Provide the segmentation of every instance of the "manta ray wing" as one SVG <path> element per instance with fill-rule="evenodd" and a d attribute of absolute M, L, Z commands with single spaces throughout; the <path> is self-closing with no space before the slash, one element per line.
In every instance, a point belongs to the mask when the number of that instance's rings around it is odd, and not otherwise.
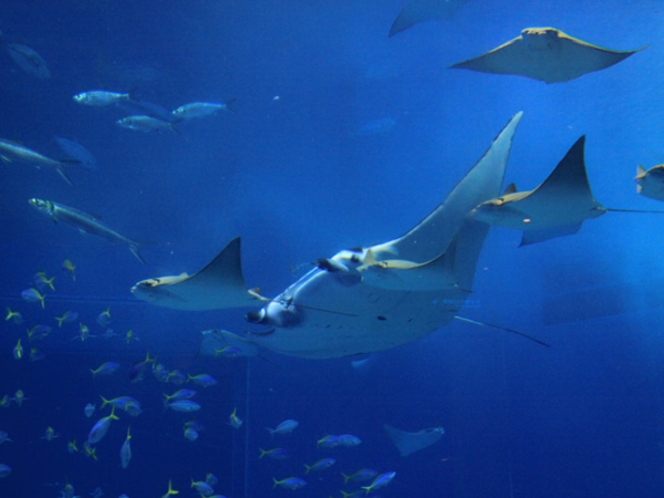
<path fill-rule="evenodd" d="M 469 0 L 412 0 L 405 5 L 393 23 L 388 36 L 390 37 L 413 26 L 414 24 L 433 19 L 444 19 L 451 18 L 461 6 L 465 4 Z"/>
<path fill-rule="evenodd" d="M 438 441 L 444 435 L 444 430 L 442 427 L 428 428 L 414 433 L 403 431 L 384 423 L 383 427 L 396 446 L 401 456 L 406 456 L 432 445 Z"/>
<path fill-rule="evenodd" d="M 450 67 L 490 73 L 519 75 L 543 81 L 547 83 L 562 82 L 577 78 L 587 73 L 604 69 L 618 63 L 641 49 L 624 51 L 613 50 L 601 47 L 570 36 L 556 28 L 525 28 L 521 35 L 479 56 L 455 64 Z"/>
<path fill-rule="evenodd" d="M 540 228 L 553 228 L 572 225 L 576 223 L 580 223 L 586 219 L 597 217 L 605 212 L 599 202 L 594 199 L 588 179 L 584 158 L 585 136 L 581 136 L 570 149 L 565 156 L 543 183 L 522 199 L 514 203 L 517 209 L 529 219 L 528 225 L 533 229 Z"/>
<path fill-rule="evenodd" d="M 436 207 L 432 212 L 413 228 L 399 238 L 373 247 L 378 251 L 386 251 L 392 254 L 398 254 L 400 259 L 422 262 L 432 260 L 438 256 L 448 247 L 460 224 L 477 204 L 473 204 L 479 199 L 488 199 L 498 196 L 504 179 L 505 169 L 515 131 L 523 112 L 518 112 L 504 127 L 478 162 L 459 182 L 441 204 Z"/>
<path fill-rule="evenodd" d="M 340 253 L 331 259 L 335 264 L 313 269 L 293 284 L 262 309 L 248 314 L 249 321 L 269 327 L 268 332 L 257 332 L 253 337 L 256 343 L 279 353 L 308 358 L 329 358 L 381 351 L 419 338 L 437 329 L 452 320 L 469 294 L 477 261 L 489 226 L 465 218 L 466 214 L 480 201 L 498 194 L 503 179 L 511 142 L 520 117 L 519 112 L 496 138 L 486 153 L 433 212 L 401 238 L 369 248 L 365 253 L 390 255 L 389 261 L 402 261 L 396 266 L 409 267 L 413 263 L 412 269 L 390 268 L 389 272 L 404 272 L 405 280 L 396 285 L 375 285 L 376 281 L 367 283 L 351 258 L 343 258 Z M 455 280 L 463 285 L 448 285 Z M 419 266 L 417 262 L 429 262 Z M 410 278 L 407 272 L 414 272 Z"/>
<path fill-rule="evenodd" d="M 581 227 L 582 223 L 576 223 L 547 229 L 529 230 L 523 232 L 520 246 L 523 246 L 541 242 L 554 238 L 570 235 L 577 233 Z"/>
<path fill-rule="evenodd" d="M 184 274 L 178 277 L 163 277 L 150 279 L 139 282 L 132 288 L 132 292 L 139 298 L 161 306 L 177 309 L 190 310 L 213 310 L 240 307 L 251 305 L 255 300 L 247 291 L 242 272 L 240 254 L 240 237 L 232 240 L 214 259 L 203 268 L 190 276 Z"/>

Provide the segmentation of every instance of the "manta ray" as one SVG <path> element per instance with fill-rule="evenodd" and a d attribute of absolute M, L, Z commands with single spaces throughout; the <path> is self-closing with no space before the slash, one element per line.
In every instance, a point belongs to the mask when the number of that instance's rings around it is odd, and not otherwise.
<path fill-rule="evenodd" d="M 262 330 L 252 331 L 251 335 L 257 344 L 279 353 L 307 358 L 326 358 L 347 356 L 384 350 L 418 339 L 443 326 L 453 319 L 470 293 L 476 265 L 489 226 L 466 217 L 478 201 L 489 199 L 500 190 L 514 134 L 522 114 L 518 113 L 508 122 L 479 161 L 432 212 L 404 235 L 396 239 L 369 247 L 344 250 L 329 258 L 316 261 L 317 265 L 261 309 L 247 314 L 248 321 L 264 326 Z"/>
<path fill-rule="evenodd" d="M 343 250 L 330 258 L 321 258 L 315 262 L 316 266 L 276 297 L 269 299 L 246 289 L 241 272 L 239 239 L 235 239 L 207 266 L 192 276 L 165 277 L 139 282 L 133 289 L 135 295 L 152 303 L 179 309 L 219 309 L 250 305 L 254 296 L 267 304 L 246 314 L 246 320 L 255 325 L 246 337 L 260 346 L 285 355 L 317 359 L 349 356 L 385 350 L 423 337 L 453 320 L 471 291 L 477 261 L 490 226 L 466 216 L 479 204 L 499 195 L 514 134 L 523 113 L 517 113 L 505 126 L 479 161 L 432 212 L 400 238 L 368 247 Z"/>
<path fill-rule="evenodd" d="M 464 5 L 469 0 L 410 0 L 400 12 L 392 25 L 388 36 L 391 37 L 396 34 L 407 29 L 420 22 L 435 19 L 448 19 L 452 17 L 460 7 Z"/>
<path fill-rule="evenodd" d="M 138 298 L 156 305 L 183 310 L 214 310 L 240 307 L 255 304 L 255 297 L 247 290 L 242 271 L 240 256 L 240 237 L 234 239 L 209 263 L 203 268 L 192 275 L 185 273 L 175 276 L 167 276 L 148 279 L 139 282 L 132 287 L 131 292 Z"/>
<path fill-rule="evenodd" d="M 489 73 L 520 75 L 549 83 L 562 82 L 577 78 L 587 73 L 604 69 L 616 64 L 642 49 L 621 51 L 604 48 L 573 37 L 555 28 L 549 27 L 523 29 L 519 36 L 479 56 L 454 64 L 451 68 L 467 69 Z"/>
<path fill-rule="evenodd" d="M 415 452 L 430 446 L 437 442 L 441 438 L 445 432 L 442 427 L 436 427 L 424 429 L 414 433 L 403 431 L 384 423 L 383 427 L 396 446 L 401 456 L 407 456 Z"/>
<path fill-rule="evenodd" d="M 585 220 L 599 217 L 607 212 L 662 213 L 661 211 L 639 210 L 605 207 L 594 198 L 589 184 L 584 157 L 585 136 L 581 136 L 575 143 L 544 182 L 532 190 L 517 192 L 514 184 L 510 184 L 503 195 L 484 202 L 477 206 L 470 214 L 473 219 L 493 225 L 523 230 L 522 246 L 576 233 Z"/>
<path fill-rule="evenodd" d="M 658 200 L 664 200 L 664 164 L 658 164 L 646 170 L 643 166 L 639 165 L 637 168 L 637 173 L 635 180 L 637 183 L 637 193 L 650 198 Z"/>
<path fill-rule="evenodd" d="M 483 202 L 472 211 L 471 215 L 474 219 L 494 225 L 523 230 L 522 246 L 552 238 L 576 233 L 584 220 L 602 216 L 607 210 L 593 197 L 587 176 L 584 155 L 585 136 L 581 136 L 544 182 L 532 190 L 517 192 L 514 183 L 510 185 L 502 196 Z"/>

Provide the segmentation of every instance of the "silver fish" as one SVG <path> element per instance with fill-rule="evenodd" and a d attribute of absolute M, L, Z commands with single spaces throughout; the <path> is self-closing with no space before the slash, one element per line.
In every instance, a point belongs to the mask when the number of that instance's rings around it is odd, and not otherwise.
<path fill-rule="evenodd" d="M 127 238 L 115 231 L 105 226 L 98 221 L 95 216 L 73 208 L 47 200 L 32 198 L 28 202 L 41 212 L 47 215 L 55 222 L 60 221 L 73 227 L 84 233 L 98 236 L 112 242 L 119 242 L 127 245 L 134 256 L 145 265 L 145 261 L 138 251 L 139 244 Z"/>
<path fill-rule="evenodd" d="M 32 164 L 39 168 L 43 166 L 46 167 L 54 168 L 67 183 L 73 185 L 64 168 L 67 162 L 78 163 L 78 160 L 66 161 L 60 161 L 45 156 L 20 144 L 7 139 L 0 138 L 0 151 L 15 158 L 20 161 Z"/>
<path fill-rule="evenodd" d="M 129 93 L 122 93 L 100 90 L 94 90 L 92 91 L 83 92 L 73 96 L 73 100 L 78 103 L 84 105 L 98 107 L 103 107 L 117 104 L 130 99 Z"/>
<path fill-rule="evenodd" d="M 138 100 L 129 98 L 131 99 L 124 100 L 118 103 L 118 106 L 132 115 L 143 115 L 155 118 L 164 121 L 169 122 L 173 120 L 173 116 L 170 110 L 158 104 L 143 100 Z"/>
<path fill-rule="evenodd" d="M 121 127 L 135 131 L 148 132 L 166 130 L 177 132 L 177 130 L 173 127 L 173 123 L 145 115 L 132 115 L 118 120 L 116 123 Z"/>
<path fill-rule="evenodd" d="M 179 121 L 195 118 L 201 118 L 213 115 L 219 111 L 224 110 L 232 112 L 236 112 L 232 105 L 236 99 L 234 98 L 229 100 L 225 103 L 207 102 L 194 102 L 183 105 L 172 111 L 173 119 Z"/>

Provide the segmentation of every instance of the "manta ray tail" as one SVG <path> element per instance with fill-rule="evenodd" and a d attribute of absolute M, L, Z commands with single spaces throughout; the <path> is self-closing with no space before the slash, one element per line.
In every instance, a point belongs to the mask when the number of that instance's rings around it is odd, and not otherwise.
<path fill-rule="evenodd" d="M 495 329 L 500 330 L 514 334 L 523 337 L 539 344 L 548 348 L 551 345 L 543 341 L 525 333 L 513 329 L 492 324 L 478 321 L 463 317 L 459 316 L 454 316 L 457 320 L 481 326 Z"/>
<path fill-rule="evenodd" d="M 145 260 L 142 256 L 139 251 L 139 243 L 133 241 L 129 243 L 129 248 L 132 253 L 141 263 L 146 264 Z"/>

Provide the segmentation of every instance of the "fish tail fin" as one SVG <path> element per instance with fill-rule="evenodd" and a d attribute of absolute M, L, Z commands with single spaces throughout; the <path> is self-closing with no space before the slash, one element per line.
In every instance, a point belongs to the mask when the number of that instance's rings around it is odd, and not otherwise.
<path fill-rule="evenodd" d="M 274 478 L 272 478 L 273 480 L 273 489 L 275 489 L 280 483 L 281 482 Z"/>
<path fill-rule="evenodd" d="M 342 472 L 341 475 L 343 476 L 344 480 L 344 485 L 347 484 L 350 479 L 351 476 L 346 474 Z"/>
<path fill-rule="evenodd" d="M 261 459 L 269 452 L 261 448 L 259 448 L 260 453 L 259 458 L 260 459 Z"/>
<path fill-rule="evenodd" d="M 40 298 L 41 306 L 44 310 L 45 306 L 45 297 L 47 297 L 43 294 L 40 294 Z"/>
<path fill-rule="evenodd" d="M 235 104 L 237 99 L 235 97 L 228 99 L 225 103 L 226 110 L 227 110 L 233 113 L 237 113 L 237 108 Z"/>
<path fill-rule="evenodd" d="M 58 328 L 61 328 L 62 324 L 64 321 L 64 317 L 58 317 L 56 316 L 55 318 L 58 323 Z M 7 321 L 10 318 L 6 318 Z"/>
<path fill-rule="evenodd" d="M 146 262 L 142 256 L 139 251 L 139 243 L 135 242 L 130 242 L 129 244 L 129 248 L 132 253 L 141 263 L 146 264 Z"/>
<path fill-rule="evenodd" d="M 304 464 L 304 465 L 306 469 L 305 474 L 308 474 L 311 470 L 312 467 L 306 464 Z"/>

